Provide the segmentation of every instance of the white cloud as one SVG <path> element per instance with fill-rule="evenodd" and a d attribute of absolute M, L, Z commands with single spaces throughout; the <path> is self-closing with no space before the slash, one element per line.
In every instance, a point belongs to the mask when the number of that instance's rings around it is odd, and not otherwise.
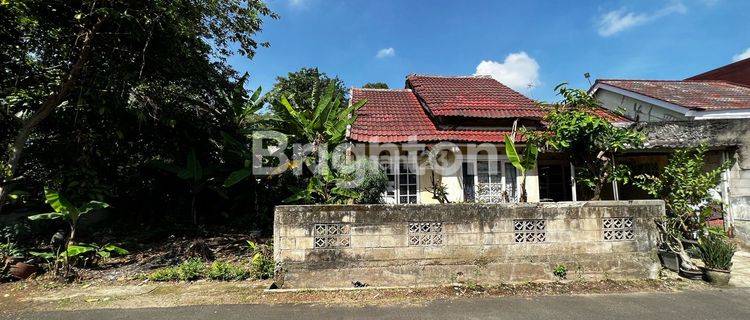
<path fill-rule="evenodd" d="M 600 17 L 598 24 L 598 32 L 600 36 L 607 37 L 613 35 L 627 29 L 644 24 L 668 15 L 675 14 L 683 14 L 687 12 L 687 7 L 681 2 L 677 1 L 655 12 L 649 13 L 637 13 L 625 10 L 624 8 L 607 12 Z"/>
<path fill-rule="evenodd" d="M 750 58 L 750 48 L 747 48 L 744 52 L 737 54 L 733 56 L 732 61 L 735 62 L 749 58 Z"/>
<path fill-rule="evenodd" d="M 379 59 L 393 57 L 395 56 L 395 49 L 391 47 L 387 48 L 384 48 L 379 50 L 376 55 L 376 58 L 381 58 Z"/>
<path fill-rule="evenodd" d="M 477 65 L 475 75 L 489 75 L 496 80 L 515 90 L 523 92 L 528 92 L 535 86 L 539 85 L 539 64 L 525 52 L 521 51 L 522 52 L 512 53 L 506 56 L 503 62 L 484 60 Z"/>

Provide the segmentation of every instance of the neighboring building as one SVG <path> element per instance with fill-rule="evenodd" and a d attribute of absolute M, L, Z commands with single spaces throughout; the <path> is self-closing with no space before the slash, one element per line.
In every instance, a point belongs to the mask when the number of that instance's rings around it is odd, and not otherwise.
<path fill-rule="evenodd" d="M 712 150 L 707 159 L 710 165 L 715 166 L 725 160 L 735 160 L 735 165 L 724 174 L 722 183 L 717 188 L 717 194 L 727 206 L 726 211 L 730 214 L 726 218 L 728 224 L 736 226 L 738 235 L 750 243 L 750 58 L 682 80 L 647 80 L 601 79 L 596 81 L 589 92 L 602 103 L 603 107 L 613 111 L 619 111 L 631 120 L 640 124 L 649 135 L 644 161 L 652 162 L 646 166 L 656 167 L 663 165 L 671 149 L 707 143 Z"/>
<path fill-rule="evenodd" d="M 367 104 L 357 111 L 357 118 L 350 130 L 348 138 L 364 149 L 364 154 L 378 156 L 389 177 L 390 186 L 385 198 L 387 203 L 437 203 L 431 191 L 439 184 L 445 185 L 448 200 L 452 202 L 480 202 L 491 203 L 513 201 L 518 198 L 521 179 L 504 154 L 503 140 L 505 135 L 513 132 L 514 126 L 540 130 L 545 112 L 536 102 L 486 76 L 449 77 L 441 76 L 409 75 L 404 89 L 352 89 L 351 102 L 367 99 Z M 567 158 L 559 154 L 544 154 L 539 157 L 538 166 L 527 174 L 526 187 L 529 202 L 575 200 L 577 191 L 571 177 L 573 172 Z M 455 150 L 446 154 L 446 165 L 453 165 L 457 170 L 448 173 L 438 174 L 428 168 L 419 175 L 420 160 L 416 158 L 409 159 L 403 156 L 407 149 L 414 144 L 430 147 L 441 142 L 452 142 Z M 492 158 L 485 152 L 474 152 L 483 142 L 501 150 L 498 158 Z M 597 114 L 614 122 L 628 122 L 627 119 L 601 109 Z M 462 155 L 462 163 L 457 163 L 456 154 Z M 518 146 L 523 147 L 523 141 L 518 136 Z"/>

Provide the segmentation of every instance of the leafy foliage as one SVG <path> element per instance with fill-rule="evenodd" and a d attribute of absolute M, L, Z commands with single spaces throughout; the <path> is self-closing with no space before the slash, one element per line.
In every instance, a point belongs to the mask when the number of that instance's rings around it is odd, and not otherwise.
<path fill-rule="evenodd" d="M 710 215 L 710 211 L 713 200 L 711 192 L 720 182 L 722 173 L 733 165 L 728 160 L 712 170 L 706 169 L 705 155 L 707 151 L 707 146 L 703 145 L 696 148 L 675 150 L 668 163 L 663 169 L 659 176 L 644 174 L 635 177 L 635 184 L 652 196 L 665 200 L 668 216 L 681 219 L 683 225 L 680 230 L 687 232 L 704 228 L 705 215 Z M 704 214 L 703 219 L 694 220 L 696 212 Z"/>
<path fill-rule="evenodd" d="M 330 78 L 326 73 L 322 72 L 317 67 L 303 68 L 297 71 L 288 73 L 286 76 L 277 77 L 273 88 L 268 97 L 268 101 L 279 101 L 285 97 L 294 107 L 296 112 L 303 113 L 312 113 L 317 103 L 322 100 L 322 95 L 326 93 L 326 88 L 332 84 L 334 88 L 334 95 L 342 97 L 342 104 L 347 106 L 348 102 L 346 98 L 347 90 L 342 80 L 337 77 Z M 285 122 L 292 120 L 289 116 L 285 106 L 274 102 L 270 107 L 272 112 Z"/>
<path fill-rule="evenodd" d="M 553 274 L 557 277 L 562 280 L 566 279 L 568 270 L 566 266 L 562 264 L 559 264 L 554 268 L 553 273 Z"/>
<path fill-rule="evenodd" d="M 388 89 L 389 87 L 386 83 L 380 82 L 375 82 L 373 83 L 367 83 L 363 85 L 363 88 L 378 89 Z"/>
<path fill-rule="evenodd" d="M 573 163 L 576 167 L 576 181 L 582 185 L 589 188 L 593 191 L 592 200 L 600 199 L 602 190 L 605 185 L 614 181 L 625 183 L 629 182 L 629 168 L 622 164 L 617 164 L 614 158 L 616 153 L 629 148 L 636 148 L 643 144 L 645 137 L 641 133 L 631 129 L 617 127 L 605 119 L 595 115 L 594 111 L 600 107 L 599 102 L 583 90 L 566 88 L 566 84 L 560 84 L 555 89 L 563 98 L 562 102 L 554 105 L 549 111 L 545 119 L 548 128 L 551 133 L 545 137 L 545 146 L 558 151 L 563 151 L 569 154 Z"/>
<path fill-rule="evenodd" d="M 737 250 L 737 246 L 735 244 L 728 242 L 725 238 L 721 237 L 710 236 L 705 238 L 704 238 L 699 242 L 699 246 L 701 253 L 701 258 L 707 268 L 729 271 L 732 265 L 732 259 L 734 254 Z"/>
<path fill-rule="evenodd" d="M 702 146 L 692 149 L 679 149 L 674 152 L 669 161 L 658 176 L 644 174 L 635 177 L 635 185 L 646 191 L 650 195 L 665 201 L 667 216 L 657 223 L 661 232 L 661 243 L 682 257 L 681 261 L 685 269 L 698 269 L 689 259 L 682 242 L 686 238 L 693 238 L 696 234 L 700 235 L 717 236 L 721 233 L 709 230 L 706 220 L 713 213 L 714 203 L 710 190 L 716 187 L 720 180 L 722 172 L 732 165 L 729 161 L 712 170 L 707 170 L 705 160 L 706 146 Z"/>
<path fill-rule="evenodd" d="M 317 202 L 332 203 L 338 203 L 351 199 L 355 199 L 360 196 L 356 191 L 349 188 L 341 187 L 347 173 L 331 170 L 329 163 L 332 159 L 330 151 L 340 143 L 344 141 L 347 129 L 356 119 L 354 112 L 365 104 L 366 99 L 351 105 L 343 105 L 343 96 L 337 93 L 335 82 L 330 82 L 320 100 L 313 101 L 313 106 L 308 108 L 295 107 L 285 96 L 273 104 L 283 106 L 286 113 L 287 122 L 284 130 L 299 140 L 311 144 L 311 152 L 295 163 L 291 162 L 286 165 L 291 168 L 305 165 L 312 170 L 313 175 L 308 178 L 306 188 L 299 189 L 294 195 L 285 201 L 290 202 L 303 201 L 307 203 Z"/>
<path fill-rule="evenodd" d="M 251 260 L 251 272 L 253 276 L 259 279 L 264 279 L 273 277 L 274 274 L 275 264 L 273 257 L 273 244 L 258 244 L 248 240 L 248 248 L 251 252 L 252 257 Z"/>
<path fill-rule="evenodd" d="M 525 148 L 524 149 L 524 155 L 521 157 L 516 149 L 514 141 L 510 136 L 505 135 L 505 152 L 510 163 L 521 173 L 522 177 L 521 185 L 520 189 L 521 193 L 519 199 L 520 202 L 527 202 L 527 194 L 525 185 L 527 172 L 535 167 L 539 151 L 539 147 L 532 140 L 528 140 Z"/>
<path fill-rule="evenodd" d="M 196 158 L 203 168 L 223 172 L 226 165 L 236 169 L 236 163 L 223 160 L 222 132 L 232 133 L 238 119 L 251 119 L 253 115 L 231 116 L 237 111 L 223 93 L 238 91 L 247 96 L 236 73 L 225 60 L 234 53 L 250 58 L 266 43 L 254 40 L 266 17 L 277 18 L 261 0 L 206 1 L 188 0 L 166 1 L 52 1 L 30 0 L 3 2 L 0 12 L 0 59 L 4 73 L 0 80 L 0 150 L 3 175 L 0 179 L 0 193 L 26 191 L 30 195 L 23 201 L 0 201 L 5 210 L 36 209 L 43 199 L 42 185 L 64 192 L 74 202 L 91 199 L 115 204 L 126 221 L 142 222 L 146 220 L 179 217 L 191 207 L 194 199 L 212 201 L 216 218 L 225 212 L 248 212 L 232 208 L 246 206 L 246 202 L 217 201 L 217 195 L 201 192 L 196 196 L 185 183 L 162 178 L 163 173 L 148 166 L 154 158 L 169 163 L 181 163 L 193 147 Z"/>
<path fill-rule="evenodd" d="M 210 279 L 214 280 L 227 281 L 238 281 L 247 279 L 251 277 L 251 272 L 243 266 L 223 261 L 214 261 L 209 267 L 205 275 Z"/>

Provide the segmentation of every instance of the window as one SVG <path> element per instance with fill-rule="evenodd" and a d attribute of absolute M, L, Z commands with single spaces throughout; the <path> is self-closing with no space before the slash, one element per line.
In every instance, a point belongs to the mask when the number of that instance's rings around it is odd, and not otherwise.
<path fill-rule="evenodd" d="M 469 202 L 493 203 L 514 202 L 518 200 L 518 181 L 516 168 L 510 163 L 504 160 L 490 160 L 479 158 L 481 159 L 468 161 L 462 165 L 463 173 L 464 201 Z"/>
<path fill-rule="evenodd" d="M 391 204 L 395 204 L 418 203 L 418 183 L 417 168 L 416 164 L 403 162 L 403 159 L 400 163 L 396 164 L 388 160 L 381 160 L 381 166 L 388 178 L 388 186 L 386 191 L 383 196 L 384 203 Z"/>

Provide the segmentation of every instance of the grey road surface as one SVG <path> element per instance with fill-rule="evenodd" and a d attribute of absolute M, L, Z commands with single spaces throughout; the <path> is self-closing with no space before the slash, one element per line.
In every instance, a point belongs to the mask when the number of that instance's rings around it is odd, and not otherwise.
<path fill-rule="evenodd" d="M 161 320 L 174 319 L 186 320 L 193 319 L 305 319 L 318 320 L 341 319 L 545 319 L 562 320 L 566 319 L 585 320 L 615 319 L 648 320 L 653 319 L 664 320 L 735 319 L 750 320 L 750 288 L 693 292 L 570 296 L 477 298 L 430 302 L 420 306 L 398 306 L 364 307 L 296 305 L 224 305 L 165 308 L 131 309 L 124 310 L 112 309 L 19 314 L 10 319 L 29 319 L 92 320 L 115 319 Z"/>

